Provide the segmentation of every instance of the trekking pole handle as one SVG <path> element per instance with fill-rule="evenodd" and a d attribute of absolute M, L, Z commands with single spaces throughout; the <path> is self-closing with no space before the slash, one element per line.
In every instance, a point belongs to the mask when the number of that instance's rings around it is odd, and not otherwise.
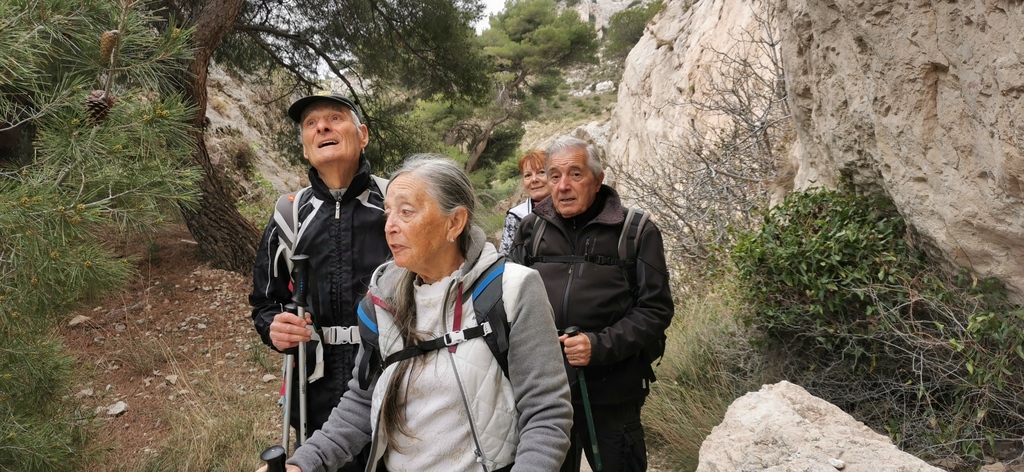
<path fill-rule="evenodd" d="M 285 466 L 286 452 L 283 446 L 276 445 L 268 448 L 263 451 L 259 458 L 267 463 L 267 472 L 285 472 Z"/>
<path fill-rule="evenodd" d="M 576 326 L 571 326 L 566 328 L 563 332 L 566 336 L 573 337 L 581 333 L 580 327 Z"/>
<path fill-rule="evenodd" d="M 292 301 L 299 307 L 304 308 L 308 306 L 307 301 L 309 272 L 308 255 L 293 255 L 290 259 L 293 263 L 293 267 L 291 275 L 293 283 L 293 292 Z"/>

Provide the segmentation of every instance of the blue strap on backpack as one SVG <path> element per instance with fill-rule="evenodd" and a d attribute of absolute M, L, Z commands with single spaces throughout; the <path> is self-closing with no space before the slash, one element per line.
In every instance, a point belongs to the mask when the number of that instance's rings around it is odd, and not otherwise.
<path fill-rule="evenodd" d="M 361 300 L 357 309 L 361 342 L 365 353 L 356 372 L 360 387 L 365 390 L 391 364 L 482 336 L 499 365 L 505 377 L 508 378 L 508 340 L 510 327 L 504 307 L 502 296 L 502 277 L 505 266 L 505 257 L 499 257 L 471 287 L 473 303 L 477 326 L 448 333 L 441 337 L 417 343 L 382 358 L 379 346 L 379 329 L 377 323 L 377 308 L 390 312 L 394 310 L 381 300 L 369 293 Z"/>

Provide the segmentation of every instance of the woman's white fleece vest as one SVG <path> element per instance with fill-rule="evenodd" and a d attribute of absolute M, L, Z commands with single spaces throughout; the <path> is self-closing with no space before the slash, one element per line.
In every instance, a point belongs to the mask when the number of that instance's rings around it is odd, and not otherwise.
<path fill-rule="evenodd" d="M 482 336 L 459 344 L 455 354 L 443 349 L 439 350 L 439 359 L 453 362 L 459 380 L 458 391 L 467 406 L 472 428 L 471 432 L 479 447 L 477 461 L 488 471 L 503 467 L 514 462 L 519 439 L 518 428 L 518 416 L 513 389 Z M 387 440 L 380 429 L 380 408 L 386 389 L 398 363 L 384 370 L 376 384 L 371 409 L 371 422 L 374 426 L 373 440 L 376 444 L 377 457 L 372 458 L 370 470 L 375 470 L 374 465 L 383 455 Z M 383 358 L 404 348 L 399 332 L 390 313 L 375 305 L 379 334 L 379 347 Z M 497 253 L 491 248 L 483 253 L 469 273 L 461 279 L 463 291 L 467 291 L 487 267 L 497 259 Z M 502 280 L 503 294 L 517 294 L 527 269 L 516 265 L 506 265 Z M 462 330 L 478 325 L 472 302 L 472 292 L 463 293 Z M 456 283 L 449 290 L 445 317 L 450 333 L 453 329 L 450 325 L 453 319 Z M 503 296 L 503 302 L 510 326 L 514 322 L 515 302 Z M 376 283 L 379 273 L 372 277 Z"/>

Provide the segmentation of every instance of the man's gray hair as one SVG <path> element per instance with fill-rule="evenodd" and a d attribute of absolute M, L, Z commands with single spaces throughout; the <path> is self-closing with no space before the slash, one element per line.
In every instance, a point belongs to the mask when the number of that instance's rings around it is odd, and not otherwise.
<path fill-rule="evenodd" d="M 475 210 L 476 202 L 475 193 L 471 182 L 461 166 L 446 157 L 434 154 L 421 153 L 408 156 L 402 166 L 392 174 L 392 180 L 404 174 L 410 174 L 419 178 L 427 183 L 426 190 L 429 196 L 434 200 L 443 215 L 451 215 L 457 208 L 462 207 L 466 209 L 468 218 L 467 223 L 462 232 L 458 237 L 459 248 L 462 255 L 466 255 L 471 241 L 470 230 L 475 220 Z"/>
<path fill-rule="evenodd" d="M 587 159 L 587 165 L 596 177 L 603 175 L 604 171 L 600 156 L 600 153 L 596 146 L 581 139 L 565 136 L 558 139 L 547 148 L 547 162 L 546 166 L 550 167 L 551 160 L 554 155 L 575 148 L 581 148 L 586 151 Z"/>

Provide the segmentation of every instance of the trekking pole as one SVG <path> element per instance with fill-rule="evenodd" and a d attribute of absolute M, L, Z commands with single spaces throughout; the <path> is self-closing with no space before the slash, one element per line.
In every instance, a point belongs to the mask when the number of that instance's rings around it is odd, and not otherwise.
<path fill-rule="evenodd" d="M 286 449 L 279 445 L 275 445 L 268 448 L 263 451 L 259 458 L 267 463 L 267 472 L 285 472 Z"/>
<path fill-rule="evenodd" d="M 297 316 L 301 319 L 305 320 L 305 310 L 307 306 L 308 280 L 308 255 L 295 255 L 290 258 L 293 263 L 292 277 L 293 283 L 293 293 L 292 300 L 297 307 Z M 299 426 L 297 434 L 297 444 L 301 445 L 307 438 L 306 432 L 307 426 L 307 398 L 306 349 L 306 343 L 300 342 L 298 346 L 297 362 L 298 366 L 299 398 Z"/>
<path fill-rule="evenodd" d="M 591 447 L 594 459 L 594 466 L 595 472 L 601 472 L 602 468 L 592 411 L 584 373 L 583 369 L 579 367 L 575 367 L 575 369 L 580 388 L 588 430 L 591 442 Z M 563 332 L 569 337 L 573 337 L 581 333 L 578 326 L 569 326 Z"/>
<path fill-rule="evenodd" d="M 282 368 L 284 381 L 283 400 L 283 412 L 282 445 L 286 454 L 290 446 L 289 440 L 291 427 L 291 418 L 292 414 L 291 405 L 294 396 L 292 392 L 293 384 L 293 374 L 296 354 L 285 354 Z M 288 303 L 284 308 L 286 312 L 292 313 L 296 313 L 298 307 L 293 303 Z"/>

